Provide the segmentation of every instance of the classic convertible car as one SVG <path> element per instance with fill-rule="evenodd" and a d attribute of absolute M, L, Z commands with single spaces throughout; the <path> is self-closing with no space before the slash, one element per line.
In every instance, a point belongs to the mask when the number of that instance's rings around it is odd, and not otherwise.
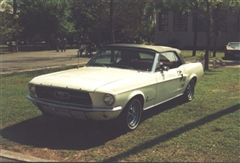
<path fill-rule="evenodd" d="M 30 93 L 28 98 L 45 114 L 64 116 L 83 119 L 100 120 L 104 120 L 117 119 L 124 128 L 130 130 L 134 130 L 139 124 L 143 111 L 180 96 L 187 101 L 191 101 L 193 98 L 195 85 L 199 79 L 203 74 L 203 68 L 201 63 L 190 63 L 186 64 L 180 55 L 180 50 L 169 47 L 148 45 L 126 44 L 112 44 L 104 47 L 83 67 L 43 75 L 33 78 L 29 83 L 29 89 Z"/>

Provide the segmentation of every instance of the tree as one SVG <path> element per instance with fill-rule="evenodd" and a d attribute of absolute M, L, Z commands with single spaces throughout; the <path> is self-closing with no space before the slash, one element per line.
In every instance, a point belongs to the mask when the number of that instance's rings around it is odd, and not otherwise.
<path fill-rule="evenodd" d="M 71 6 L 72 16 L 76 30 L 77 39 L 89 40 L 94 43 L 98 45 L 103 43 L 106 42 L 110 42 L 111 38 L 111 32 L 109 14 L 109 1 L 99 0 L 98 1 L 94 0 L 83 0 L 81 1 L 77 0 L 73 0 Z"/>
<path fill-rule="evenodd" d="M 5 43 L 6 41 L 15 40 L 18 35 L 21 31 L 21 29 L 18 22 L 18 17 L 16 1 L 13 1 L 1 0 L 0 3 L 1 4 L 0 9 L 0 41 L 1 43 Z M 16 7 L 13 7 L 14 6 Z"/>
<path fill-rule="evenodd" d="M 142 1 L 136 0 L 128 1 L 130 0 L 123 0 L 119 1 L 115 0 L 81 0 L 83 1 L 74 0 L 72 4 L 72 12 L 73 18 L 78 35 L 83 35 L 87 36 L 90 40 L 97 44 L 103 43 L 118 42 L 144 42 L 144 40 L 150 40 L 148 36 L 152 34 L 154 28 L 153 23 L 153 13 L 150 12 L 150 7 L 152 6 L 151 1 L 143 0 Z"/>
<path fill-rule="evenodd" d="M 207 44 L 206 55 L 207 53 L 207 49 L 209 50 L 210 47 L 209 47 L 211 44 L 213 52 L 213 57 L 217 56 L 216 55 L 216 46 L 219 34 L 224 31 L 226 31 L 227 17 L 226 17 L 228 13 L 232 12 L 236 12 L 235 15 L 237 15 L 239 18 L 240 8 L 240 1 L 232 0 L 212 0 L 210 1 L 206 1 L 206 2 L 209 6 L 208 5 L 209 8 L 206 7 L 205 10 L 207 17 L 208 22 L 207 35 Z M 236 30 L 234 31 L 239 31 L 238 28 L 239 30 L 240 26 L 236 24 Z M 206 57 L 205 59 L 209 58 L 206 56 L 205 56 Z M 206 69 L 208 68 L 206 67 L 205 67 Z M 209 31 L 209 35 L 208 33 Z"/>
<path fill-rule="evenodd" d="M 119 42 L 138 42 L 140 43 L 142 39 L 141 36 L 142 36 L 141 31 L 142 33 L 143 25 L 146 24 L 142 21 L 144 21 L 143 16 L 144 18 L 144 9 L 146 2 L 147 1 L 130 0 L 132 1 L 127 0 L 123 0 L 121 1 L 116 1 L 115 4 L 115 15 L 114 20 L 115 18 L 115 22 L 114 24 L 116 41 Z"/>
<path fill-rule="evenodd" d="M 65 0 L 50 0 L 52 1 L 44 0 L 39 0 L 35 1 L 29 0 L 18 0 L 20 13 L 19 16 L 20 25 L 23 27 L 22 38 L 22 39 L 32 41 L 40 41 L 44 40 L 49 42 L 52 43 L 53 39 L 58 36 L 62 35 L 66 35 L 68 33 L 73 31 L 74 30 L 73 25 L 70 21 L 69 1 Z"/>
<path fill-rule="evenodd" d="M 225 16 L 229 13 L 236 13 L 233 15 L 236 15 L 238 17 L 235 25 L 233 26 L 233 30 L 237 32 L 239 32 L 240 25 L 237 22 L 238 21 L 239 23 L 240 7 L 240 1 L 234 0 L 216 0 L 211 2 L 212 14 L 211 13 L 212 24 L 212 28 L 211 34 L 212 32 L 213 48 L 213 57 L 217 56 L 216 55 L 216 46 L 219 34 L 223 31 L 226 31 L 227 17 Z M 236 29 L 234 29 L 234 26 L 235 26 Z"/>
<path fill-rule="evenodd" d="M 191 0 L 189 4 L 190 11 L 192 12 L 193 20 L 193 43 L 192 52 L 192 56 L 196 56 L 197 46 L 198 33 L 199 29 L 198 30 L 199 22 L 199 13 L 202 9 L 201 6 L 203 5 L 202 2 L 203 1 L 195 0 Z"/>

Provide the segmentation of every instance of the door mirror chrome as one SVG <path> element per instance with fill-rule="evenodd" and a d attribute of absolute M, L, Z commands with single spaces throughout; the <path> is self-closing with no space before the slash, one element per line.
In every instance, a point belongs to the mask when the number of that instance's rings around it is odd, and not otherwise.
<path fill-rule="evenodd" d="M 160 62 L 158 66 L 158 70 L 161 72 L 170 70 L 169 69 L 169 67 L 165 65 L 161 62 Z"/>

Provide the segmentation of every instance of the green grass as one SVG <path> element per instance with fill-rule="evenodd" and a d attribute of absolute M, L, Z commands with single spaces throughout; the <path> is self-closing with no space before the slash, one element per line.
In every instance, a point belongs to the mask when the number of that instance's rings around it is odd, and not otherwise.
<path fill-rule="evenodd" d="M 145 119 L 135 131 L 127 133 L 120 133 L 113 125 L 71 120 L 46 119 L 39 117 L 40 113 L 25 97 L 27 94 L 27 82 L 33 77 L 45 72 L 46 71 L 10 75 L 1 77 L 0 113 L 1 127 L 0 147 L 4 149 L 8 149 L 37 156 L 48 159 L 54 159 L 66 161 L 172 161 L 235 161 L 239 161 L 240 141 L 240 107 L 239 103 L 240 97 L 240 88 L 239 71 L 235 68 L 223 68 L 219 69 L 215 69 L 205 73 L 204 77 L 197 83 L 195 98 L 192 102 L 176 104 L 172 102 L 154 108 L 154 110 L 145 112 Z"/>
<path fill-rule="evenodd" d="M 182 49 L 181 54 L 183 57 L 188 59 L 189 58 L 197 58 L 195 59 L 203 58 L 205 53 L 206 52 L 202 50 L 198 50 L 196 53 L 196 56 L 194 57 L 192 57 L 192 51 L 190 50 L 183 50 Z M 224 56 L 224 52 L 220 51 L 217 51 L 216 56 L 215 58 L 218 59 L 222 59 Z M 212 58 L 213 58 L 213 55 L 211 51 L 209 57 Z"/>

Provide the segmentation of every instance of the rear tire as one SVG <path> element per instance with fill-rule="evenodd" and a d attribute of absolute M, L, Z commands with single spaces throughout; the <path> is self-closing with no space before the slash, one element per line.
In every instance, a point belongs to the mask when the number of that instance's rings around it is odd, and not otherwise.
<path fill-rule="evenodd" d="M 141 120 L 142 113 L 143 109 L 143 106 L 141 102 L 138 98 L 133 98 L 133 99 L 129 101 L 129 102 L 124 109 L 119 118 L 119 121 L 122 128 L 123 129 L 126 131 L 130 131 L 135 130 L 138 126 Z"/>
<path fill-rule="evenodd" d="M 194 96 L 195 83 L 193 80 L 189 82 L 183 95 L 183 99 L 188 102 L 193 100 Z"/>

